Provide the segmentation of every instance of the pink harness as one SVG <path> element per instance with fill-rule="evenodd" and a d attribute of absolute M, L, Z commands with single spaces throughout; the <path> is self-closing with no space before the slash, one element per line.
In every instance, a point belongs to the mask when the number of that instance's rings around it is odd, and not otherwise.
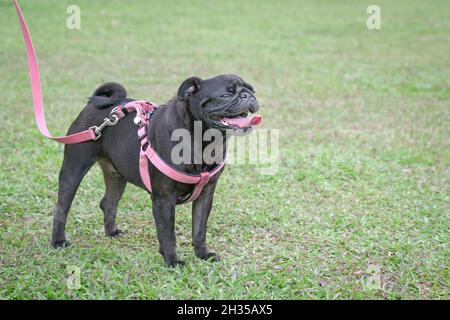
<path fill-rule="evenodd" d="M 185 197 L 181 197 L 176 200 L 178 204 L 194 201 L 202 191 L 203 187 L 209 182 L 209 179 L 219 172 L 226 165 L 224 160 L 213 170 L 209 172 L 203 172 L 198 175 L 188 174 L 180 171 L 167 164 L 152 147 L 148 138 L 146 129 L 153 111 L 159 107 L 157 105 L 146 101 L 134 101 L 127 103 L 123 106 L 114 108 L 109 115 L 100 126 L 94 126 L 84 131 L 65 136 L 55 137 L 50 134 L 47 127 L 45 119 L 40 77 L 37 61 L 30 34 L 17 0 L 13 0 L 21 26 L 27 51 L 27 58 L 32 89 L 32 93 L 35 117 L 37 125 L 41 133 L 46 137 L 65 144 L 73 144 L 91 140 L 96 140 L 100 138 L 102 130 L 107 126 L 114 126 L 121 119 L 131 112 L 137 112 L 134 121 L 138 126 L 137 134 L 141 144 L 139 159 L 139 165 L 140 175 L 143 182 L 148 191 L 152 191 L 148 165 L 149 161 L 160 171 L 171 179 L 181 183 L 195 185 L 191 194 Z"/>

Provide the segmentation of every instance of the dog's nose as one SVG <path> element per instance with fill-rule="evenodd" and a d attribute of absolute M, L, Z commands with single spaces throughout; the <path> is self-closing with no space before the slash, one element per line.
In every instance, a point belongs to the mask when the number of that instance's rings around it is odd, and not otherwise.
<path fill-rule="evenodd" d="M 259 108 L 258 106 L 251 106 L 249 109 L 250 112 L 253 113 L 257 112 Z"/>

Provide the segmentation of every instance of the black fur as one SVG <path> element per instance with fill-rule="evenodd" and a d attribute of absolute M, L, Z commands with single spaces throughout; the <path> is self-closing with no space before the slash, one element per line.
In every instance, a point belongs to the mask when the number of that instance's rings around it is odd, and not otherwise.
<path fill-rule="evenodd" d="M 112 83 L 106 83 L 97 88 L 89 99 L 88 102 L 96 107 L 96 108 L 101 109 L 107 108 L 118 103 L 123 100 L 126 99 L 127 95 L 126 89 L 120 84 L 111 82 Z"/>
<path fill-rule="evenodd" d="M 106 189 L 104 196 L 100 203 L 100 207 L 104 214 L 104 226 L 106 235 L 113 237 L 123 234 L 115 224 L 118 204 L 128 182 L 145 189 L 139 173 L 139 156 L 140 144 L 137 137 L 137 128 L 133 121 L 134 115 L 130 114 L 121 120 L 116 126 L 105 128 L 100 139 L 96 141 L 89 141 L 77 144 L 65 145 L 64 158 L 59 177 L 58 201 L 54 210 L 54 218 L 51 244 L 55 247 L 64 247 L 68 245 L 65 234 L 65 229 L 68 212 L 81 180 L 93 165 L 98 162 L 103 172 Z M 171 160 L 171 151 L 176 142 L 171 141 L 171 135 L 174 129 L 183 128 L 189 130 L 193 138 L 194 121 L 202 121 L 204 130 L 214 125 L 209 115 L 240 113 L 247 110 L 256 111 L 259 106 L 253 94 L 248 92 L 250 86 L 237 76 L 231 75 L 223 75 L 206 80 L 194 77 L 188 79 L 180 86 L 177 96 L 155 111 L 147 128 L 147 135 L 152 145 L 164 160 L 183 172 L 197 174 L 206 170 L 212 170 L 215 164 L 173 164 Z M 179 183 L 170 179 L 150 164 L 149 168 L 153 191 L 151 195 L 154 216 L 161 253 L 167 265 L 172 266 L 183 263 L 176 254 L 175 224 L 175 206 L 177 197 L 188 195 L 194 189 L 192 185 Z M 72 124 L 67 134 L 71 134 L 101 123 L 113 107 L 124 101 L 133 101 L 126 98 L 126 91 L 120 84 L 106 83 L 95 90 L 87 105 Z M 199 196 L 192 204 L 192 231 L 193 243 L 196 255 L 203 259 L 218 259 L 215 253 L 210 251 L 206 243 L 206 225 L 212 206 L 213 196 L 220 173 L 210 179 Z M 235 90 L 224 98 L 224 92 L 229 92 L 231 86 Z M 224 154 L 227 146 L 224 142 Z"/>

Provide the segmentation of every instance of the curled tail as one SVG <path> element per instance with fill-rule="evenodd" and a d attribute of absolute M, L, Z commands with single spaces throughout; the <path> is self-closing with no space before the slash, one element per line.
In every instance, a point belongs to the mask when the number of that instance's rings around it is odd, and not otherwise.
<path fill-rule="evenodd" d="M 106 83 L 97 88 L 89 99 L 89 104 L 93 104 L 96 108 L 103 109 L 109 107 L 116 104 L 125 99 L 126 99 L 127 95 L 126 89 L 121 85 L 117 83 Z"/>

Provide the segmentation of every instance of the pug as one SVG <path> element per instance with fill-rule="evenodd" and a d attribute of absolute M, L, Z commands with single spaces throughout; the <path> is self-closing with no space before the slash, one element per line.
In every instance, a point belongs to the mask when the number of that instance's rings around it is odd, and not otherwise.
<path fill-rule="evenodd" d="M 223 132 L 222 157 L 226 157 L 226 140 L 229 134 L 247 132 L 261 121 L 260 116 L 254 114 L 260 109 L 253 87 L 238 76 L 229 74 L 203 80 L 198 77 L 191 77 L 182 82 L 176 96 L 153 112 L 147 126 L 147 136 L 153 148 L 165 162 L 174 168 L 186 174 L 197 174 L 215 169 L 217 163 L 208 163 L 204 161 L 193 161 L 178 163 L 172 161 L 171 153 L 176 143 L 172 138 L 173 130 L 184 129 L 191 133 L 192 154 L 195 152 L 194 144 L 199 143 L 202 153 L 206 146 L 205 141 L 194 141 L 200 136 L 193 133 L 197 124 L 201 124 L 202 132 L 212 128 Z M 55 248 L 68 246 L 65 229 L 68 213 L 77 190 L 83 177 L 97 161 L 102 169 L 106 189 L 100 207 L 104 215 L 104 227 L 106 235 L 110 237 L 120 236 L 123 232 L 115 226 L 118 204 L 128 182 L 148 191 L 141 178 L 139 167 L 140 142 L 137 136 L 137 129 L 132 116 L 126 116 L 113 127 L 108 127 L 103 131 L 101 139 L 65 145 L 63 162 L 59 177 L 59 186 L 57 203 L 55 207 L 51 243 Z M 148 168 L 152 187 L 150 195 L 159 244 L 159 250 L 168 266 L 183 265 L 176 252 L 175 219 L 175 209 L 178 199 L 192 193 L 193 185 L 174 181 L 149 162 Z M 94 91 L 87 104 L 67 131 L 69 135 L 99 124 L 114 108 L 135 100 L 127 98 L 127 93 L 122 85 L 115 83 L 105 83 Z M 207 222 L 211 211 L 217 182 L 224 168 L 210 179 L 192 204 L 192 229 L 193 245 L 196 256 L 201 259 L 216 261 L 220 257 L 208 248 L 206 241 Z"/>

